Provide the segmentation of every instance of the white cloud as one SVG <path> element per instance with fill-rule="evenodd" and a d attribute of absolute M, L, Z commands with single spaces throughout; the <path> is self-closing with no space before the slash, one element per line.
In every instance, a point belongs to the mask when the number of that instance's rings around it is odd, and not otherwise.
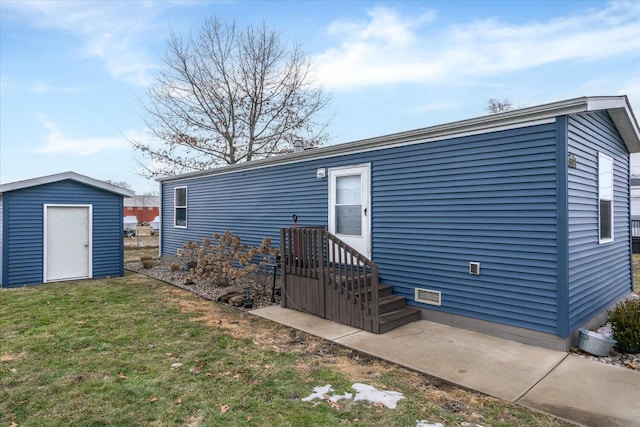
<path fill-rule="evenodd" d="M 387 8 L 377 7 L 368 12 L 371 21 L 361 20 L 355 22 L 343 21 L 335 21 L 327 28 L 327 33 L 331 35 L 343 35 L 351 41 L 360 42 L 368 40 L 374 40 L 395 46 L 404 46 L 408 45 L 416 40 L 415 34 L 411 30 L 419 29 L 421 25 L 435 21 L 436 15 L 434 11 L 427 11 L 414 18 L 404 18 L 397 15 L 393 10 Z"/>
<path fill-rule="evenodd" d="M 640 55 L 640 2 L 614 2 L 599 10 L 587 10 L 583 14 L 555 19 L 543 22 L 530 22 L 519 25 L 490 19 L 442 28 L 435 28 L 435 13 L 427 13 L 417 18 L 401 16 L 392 10 L 380 8 L 370 11 L 367 22 L 335 22 L 328 27 L 327 35 L 340 38 L 339 46 L 325 51 L 314 58 L 318 64 L 319 81 L 327 87 L 344 88 L 393 83 L 458 83 L 462 80 L 471 80 L 568 60 L 589 61 L 623 55 Z"/>
<path fill-rule="evenodd" d="M 105 2 L 93 1 L 87 2 L 51 1 L 16 1 L 3 3 L 3 8 L 29 25 L 38 28 L 64 31 L 82 37 L 83 43 L 77 52 L 81 55 L 97 58 L 105 62 L 110 73 L 115 77 L 134 84 L 145 85 L 151 82 L 150 70 L 154 68 L 154 63 L 144 51 L 145 37 L 149 30 L 154 3 L 129 1 L 125 2 Z"/>
<path fill-rule="evenodd" d="M 79 92 L 84 89 L 80 87 L 58 87 L 52 86 L 44 81 L 38 80 L 33 82 L 29 88 L 30 92 L 37 94 L 42 94 L 54 92 L 61 93 L 68 93 Z"/>
<path fill-rule="evenodd" d="M 39 113 L 35 116 L 41 124 L 47 129 L 46 141 L 44 145 L 37 149 L 35 153 L 60 154 L 68 154 L 76 156 L 86 156 L 93 155 L 105 150 L 121 150 L 128 148 L 127 137 L 134 136 L 134 131 L 124 136 L 114 137 L 99 137 L 77 138 L 69 137 L 63 134 L 56 124 L 49 119 L 46 115 Z"/>

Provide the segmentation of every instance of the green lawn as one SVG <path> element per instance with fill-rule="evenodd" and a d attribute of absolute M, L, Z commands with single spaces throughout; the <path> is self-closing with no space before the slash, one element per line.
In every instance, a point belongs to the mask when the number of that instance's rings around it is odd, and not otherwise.
<path fill-rule="evenodd" d="M 165 426 L 281 426 L 382 425 L 415 426 L 417 419 L 457 426 L 465 420 L 473 425 L 544 426 L 567 425 L 551 417 L 496 399 L 465 391 L 385 362 L 376 360 L 245 313 L 220 306 L 144 276 L 128 273 L 124 278 L 58 283 L 0 291 L 0 426 L 127 426 L 142 425 Z M 363 402 L 343 401 L 333 406 L 327 401 L 302 402 L 301 398 L 310 395 L 314 387 L 331 383 L 339 394 L 349 392 L 353 382 L 362 382 L 383 389 L 401 391 L 406 397 L 395 410 Z"/>

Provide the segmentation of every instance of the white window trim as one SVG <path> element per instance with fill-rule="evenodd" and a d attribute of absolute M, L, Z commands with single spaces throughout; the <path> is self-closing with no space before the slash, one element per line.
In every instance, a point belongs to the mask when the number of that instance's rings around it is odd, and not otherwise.
<path fill-rule="evenodd" d="M 607 155 L 602 153 L 598 153 L 598 195 L 597 199 L 598 207 L 598 236 L 600 244 L 609 243 L 614 241 L 614 196 L 613 181 L 614 163 L 613 158 Z M 607 197 L 603 197 L 600 193 L 601 165 L 601 159 L 607 159 L 611 164 L 611 169 L 612 193 L 610 199 Z M 601 220 L 601 209 L 600 211 L 601 200 L 609 200 L 611 203 L 611 214 L 610 218 L 611 222 L 610 226 L 611 232 L 611 237 L 601 238 L 600 232 Z"/>
<path fill-rule="evenodd" d="M 188 193 L 187 186 L 183 186 L 179 187 L 175 187 L 174 190 L 174 228 L 187 228 L 188 222 Z M 176 209 L 183 208 L 185 209 L 185 225 L 177 225 L 176 222 L 177 220 Z M 185 206 L 178 206 L 176 203 L 177 198 L 176 195 L 177 191 L 184 188 L 185 192 Z"/>

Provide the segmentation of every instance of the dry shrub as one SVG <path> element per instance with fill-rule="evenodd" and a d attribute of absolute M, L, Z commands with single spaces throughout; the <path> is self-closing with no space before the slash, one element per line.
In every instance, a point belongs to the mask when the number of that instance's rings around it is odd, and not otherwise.
<path fill-rule="evenodd" d="M 263 238 L 261 245 L 257 247 L 250 247 L 242 242 L 240 236 L 235 236 L 229 230 L 222 235 L 214 233 L 212 239 L 206 238 L 201 242 L 187 242 L 183 247 L 179 257 L 190 266 L 189 273 L 189 279 L 195 279 L 204 280 L 217 287 L 238 286 L 249 286 L 264 291 L 264 284 L 262 278 L 265 267 L 273 263 L 277 252 L 271 245 L 271 240 L 267 237 Z"/>

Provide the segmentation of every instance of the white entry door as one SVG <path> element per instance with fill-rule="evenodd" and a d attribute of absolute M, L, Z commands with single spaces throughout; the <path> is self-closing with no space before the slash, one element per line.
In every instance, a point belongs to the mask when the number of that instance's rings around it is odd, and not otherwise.
<path fill-rule="evenodd" d="M 371 258 L 371 224 L 370 219 L 371 215 L 370 202 L 370 164 L 329 169 L 329 231 L 367 257 Z"/>
<path fill-rule="evenodd" d="M 44 282 L 89 278 L 92 274 L 91 260 L 92 256 L 92 207 L 84 205 L 44 205 Z"/>

